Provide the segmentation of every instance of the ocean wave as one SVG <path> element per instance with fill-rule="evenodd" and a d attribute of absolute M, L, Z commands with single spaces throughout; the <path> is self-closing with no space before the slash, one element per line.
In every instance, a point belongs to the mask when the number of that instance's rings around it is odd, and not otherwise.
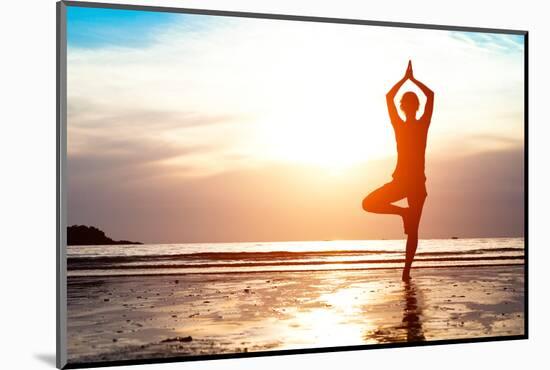
<path fill-rule="evenodd" d="M 385 259 L 353 260 L 313 261 L 305 260 L 300 260 L 289 262 L 282 261 L 264 262 L 225 263 L 177 264 L 145 264 L 131 265 L 102 263 L 92 264 L 68 263 L 68 270 L 88 270 L 115 269 L 166 269 L 175 268 L 179 269 L 198 268 L 256 267 L 275 266 L 321 265 L 354 264 L 385 264 L 404 263 L 405 259 Z M 483 257 L 458 257 L 436 258 L 416 258 L 414 262 L 448 262 L 471 261 L 489 261 L 512 260 L 524 261 L 524 256 L 485 256 Z"/>
<path fill-rule="evenodd" d="M 258 252 L 206 252 L 192 253 L 170 254 L 158 254 L 123 256 L 72 256 L 68 257 L 68 263 L 86 261 L 98 263 L 105 262 L 114 263 L 168 260 L 180 260 L 184 259 L 189 260 L 197 259 L 202 260 L 245 260 L 252 259 L 256 260 L 271 259 L 325 257 L 348 256 L 373 255 L 388 254 L 392 255 L 397 254 L 404 254 L 404 251 L 388 250 L 335 250 L 331 251 L 280 251 Z M 471 249 L 460 251 L 422 252 L 418 252 L 416 256 L 439 256 L 462 255 L 492 253 L 523 252 L 524 248 L 510 247 L 505 248 L 487 248 Z"/>

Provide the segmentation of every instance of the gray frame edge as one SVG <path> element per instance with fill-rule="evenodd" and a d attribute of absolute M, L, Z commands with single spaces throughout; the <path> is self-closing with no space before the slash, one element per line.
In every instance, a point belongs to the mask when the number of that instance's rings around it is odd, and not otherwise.
<path fill-rule="evenodd" d="M 524 264 L 524 295 L 524 330 L 525 338 L 529 338 L 529 263 L 529 57 L 529 32 L 525 32 L 523 37 L 524 55 L 523 69 L 524 73 L 523 81 L 524 85 L 523 106 L 523 134 L 524 145 L 523 150 L 524 154 L 523 173 L 524 213 L 525 225 L 523 231 L 525 249 L 524 253 L 525 257 Z"/>
<path fill-rule="evenodd" d="M 306 16 L 285 14 L 262 13 L 238 11 L 230 11 L 206 9 L 186 8 L 157 6 L 104 3 L 67 0 L 60 0 L 67 6 L 128 10 L 147 11 L 190 14 L 232 17 L 237 17 L 279 20 L 329 23 L 365 25 L 404 28 L 410 28 L 432 30 L 457 31 L 468 32 L 494 33 L 524 35 L 529 31 L 525 30 L 489 28 L 470 26 L 439 25 L 434 24 L 412 23 L 393 21 L 384 21 L 366 20 L 347 18 L 337 18 L 317 16 Z"/>
<path fill-rule="evenodd" d="M 67 155 L 66 151 L 67 111 L 67 45 L 66 22 L 66 3 L 57 1 L 56 6 L 56 129 L 56 196 L 57 200 L 56 219 L 56 303 L 56 368 L 64 368 L 67 363 L 67 285 L 66 262 L 66 225 L 67 221 L 66 204 L 66 171 Z"/>

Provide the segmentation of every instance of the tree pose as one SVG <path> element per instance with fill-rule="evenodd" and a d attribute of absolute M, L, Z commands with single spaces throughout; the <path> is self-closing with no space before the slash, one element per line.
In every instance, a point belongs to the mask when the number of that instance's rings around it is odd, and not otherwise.
<path fill-rule="evenodd" d="M 403 281 L 408 281 L 410 277 L 410 270 L 416 251 L 418 243 L 418 230 L 424 203 L 427 196 L 425 181 L 425 153 L 428 131 L 433 111 L 434 93 L 425 85 L 414 78 L 411 60 L 410 60 L 404 77 L 392 87 L 386 96 L 389 115 L 395 134 L 398 154 L 397 164 L 392 176 L 393 180 L 370 193 L 363 201 L 363 209 L 368 212 L 383 214 L 393 214 L 401 216 L 403 221 L 405 234 L 407 234 L 406 253 L 406 259 L 402 277 Z M 404 93 L 400 102 L 400 107 L 406 118 L 404 122 L 400 117 L 394 102 L 394 98 L 401 87 L 409 79 L 418 86 L 425 95 L 427 99 L 423 114 L 420 119 L 416 119 L 416 114 L 419 107 L 419 100 L 416 94 L 411 91 Z M 407 197 L 408 207 L 401 207 L 391 204 Z"/>

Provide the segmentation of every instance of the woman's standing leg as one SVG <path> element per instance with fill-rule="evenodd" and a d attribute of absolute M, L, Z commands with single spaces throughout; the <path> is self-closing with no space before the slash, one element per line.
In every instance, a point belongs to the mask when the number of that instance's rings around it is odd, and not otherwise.
<path fill-rule="evenodd" d="M 410 278 L 410 271 L 418 245 L 418 231 L 423 208 L 424 203 L 426 198 L 425 191 L 417 195 L 409 196 L 408 199 L 409 206 L 408 213 L 405 217 L 405 226 L 407 235 L 406 252 L 405 265 L 403 271 L 402 280 L 407 282 Z"/>

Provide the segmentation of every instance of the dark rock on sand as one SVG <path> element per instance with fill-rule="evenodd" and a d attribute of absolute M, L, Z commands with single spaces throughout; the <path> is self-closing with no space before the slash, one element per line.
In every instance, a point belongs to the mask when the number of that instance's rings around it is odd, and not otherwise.
<path fill-rule="evenodd" d="M 180 336 L 172 338 L 168 338 L 166 339 L 161 341 L 161 343 L 178 342 L 190 342 L 193 340 L 191 336 L 183 337 L 178 337 Z"/>
<path fill-rule="evenodd" d="M 67 245 L 109 245 L 132 244 L 141 244 L 143 243 L 132 241 L 124 240 L 116 241 L 106 236 L 104 232 L 97 228 L 92 226 L 78 225 L 74 225 L 67 228 Z"/>

